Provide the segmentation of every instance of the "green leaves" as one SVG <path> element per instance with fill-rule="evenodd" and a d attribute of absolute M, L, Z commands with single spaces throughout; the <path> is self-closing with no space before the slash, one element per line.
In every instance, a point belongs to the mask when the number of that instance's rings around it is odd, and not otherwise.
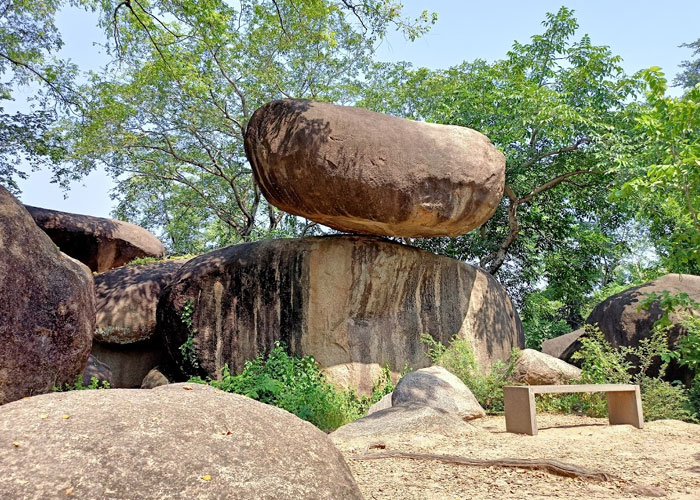
<path fill-rule="evenodd" d="M 657 245 L 667 267 L 672 271 L 695 273 L 700 272 L 700 159 L 700 88 L 691 89 L 684 96 L 677 98 L 666 96 L 667 82 L 659 67 L 653 67 L 640 73 L 648 86 L 646 106 L 641 107 L 635 129 L 640 145 L 636 165 L 624 172 L 627 180 L 613 196 L 617 199 L 631 199 L 637 204 L 639 217 L 648 221 L 657 241 Z"/>

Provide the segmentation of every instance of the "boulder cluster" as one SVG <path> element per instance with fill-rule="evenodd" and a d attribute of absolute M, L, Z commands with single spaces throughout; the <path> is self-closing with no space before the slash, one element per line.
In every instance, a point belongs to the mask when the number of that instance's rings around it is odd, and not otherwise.
<path fill-rule="evenodd" d="M 322 433 L 285 412 L 207 387 L 169 384 L 192 375 L 217 378 L 226 365 L 234 372 L 281 340 L 294 355 L 312 355 L 334 383 L 367 393 L 386 365 L 395 377 L 407 366 L 418 369 L 431 365 L 420 337 L 426 334 L 447 345 L 455 336 L 468 340 L 484 369 L 524 344 L 522 325 L 507 292 L 487 273 L 468 264 L 387 239 L 462 234 L 485 223 L 496 209 L 503 192 L 505 159 L 484 135 L 467 128 L 419 123 L 355 108 L 298 100 L 283 100 L 266 104 L 252 115 L 245 137 L 246 152 L 259 186 L 271 205 L 350 234 L 238 244 L 189 259 L 163 260 L 164 246 L 145 229 L 119 221 L 24 206 L 0 186 L 0 291 L 6 302 L 0 313 L 0 437 L 15 445 L 0 452 L 0 461 L 8 465 L 0 496 L 109 496 L 115 487 L 128 496 L 140 496 L 123 487 L 144 483 L 158 498 L 176 492 L 187 497 L 218 496 L 237 490 L 243 497 L 304 498 L 359 498 L 358 490 L 342 458 Z M 458 378 L 431 367 L 405 378 L 386 405 L 393 416 L 405 411 L 426 419 L 448 414 L 458 421 L 484 415 L 477 402 Z M 29 398 L 81 378 L 85 386 L 95 377 L 118 390 L 55 393 Z M 177 469 L 182 454 L 193 467 L 186 473 Z M 124 265 L 141 257 L 153 257 L 154 263 Z M 135 454 L 143 453 L 143 469 L 132 466 Z M 56 459 L 71 465 L 55 470 Z M 94 481 L 85 479 L 86 470 L 94 470 Z M 151 391 L 121 391 L 141 387 Z"/>

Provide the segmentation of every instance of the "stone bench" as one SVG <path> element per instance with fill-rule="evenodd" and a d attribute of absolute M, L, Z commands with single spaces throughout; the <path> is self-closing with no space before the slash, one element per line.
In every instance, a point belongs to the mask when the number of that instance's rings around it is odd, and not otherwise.
<path fill-rule="evenodd" d="M 529 386 L 504 386 L 504 401 L 507 432 L 537 435 L 538 431 L 535 415 L 535 394 L 569 393 L 588 392 L 605 392 L 607 397 L 607 403 L 610 425 L 629 424 L 641 429 L 643 425 L 643 417 L 639 385 L 617 384 L 589 384 L 585 385 L 551 385 Z"/>

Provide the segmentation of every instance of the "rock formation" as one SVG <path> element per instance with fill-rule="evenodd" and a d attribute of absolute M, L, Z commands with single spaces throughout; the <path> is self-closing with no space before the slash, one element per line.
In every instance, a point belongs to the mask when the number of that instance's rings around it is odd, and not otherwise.
<path fill-rule="evenodd" d="M 431 124 L 408 120 L 357 108 L 310 101 L 286 99 L 269 103 L 257 110 L 249 121 L 245 137 L 245 149 L 256 179 L 268 201 L 284 211 L 310 219 L 342 231 L 380 235 L 407 237 L 453 236 L 463 234 L 487 221 L 498 207 L 504 187 L 505 158 L 482 133 L 463 127 Z"/>
<path fill-rule="evenodd" d="M 427 406 L 455 414 L 464 420 L 469 420 L 484 417 L 485 412 L 476 399 L 469 388 L 457 377 L 441 366 L 432 366 L 406 374 L 398 383 L 392 395 L 391 406 L 393 407 L 410 404 L 415 404 Z"/>
<path fill-rule="evenodd" d="M 95 275 L 97 322 L 97 327 L 94 338 L 93 353 L 97 358 L 109 365 L 112 370 L 113 386 L 122 388 L 139 387 L 147 373 L 166 359 L 162 338 L 156 334 L 156 308 L 162 289 L 166 287 L 187 259 L 177 259 L 145 265 L 136 265 L 125 266 Z"/>
<path fill-rule="evenodd" d="M 672 294 L 685 293 L 693 300 L 700 302 L 700 276 L 684 274 L 668 274 L 646 284 L 631 288 L 608 298 L 596 306 L 586 320 L 586 324 L 596 324 L 605 335 L 606 339 L 614 346 L 637 346 L 640 340 L 651 335 L 653 324 L 662 317 L 663 311 L 658 301 L 653 302 L 649 308 L 637 311 L 642 302 L 646 299 L 645 294 L 652 293 L 660 293 L 666 290 Z M 669 340 L 673 343 L 681 331 L 678 314 L 673 313 L 670 318 L 675 325 L 669 332 Z"/>
<path fill-rule="evenodd" d="M 84 386 L 91 386 L 94 376 L 97 380 L 99 387 L 104 387 L 105 383 L 110 387 L 114 386 L 111 369 L 108 365 L 102 362 L 91 354 L 88 359 L 87 365 L 82 375 L 82 382 Z"/>
<path fill-rule="evenodd" d="M 62 251 L 85 264 L 94 272 L 101 272 L 123 265 L 137 257 L 154 257 L 159 258 L 164 256 L 164 248 L 161 242 L 147 230 L 126 222 L 105 218 L 74 214 L 30 206 L 26 206 L 37 225 L 47 234 Z"/>
<path fill-rule="evenodd" d="M 514 381 L 530 385 L 549 385 L 564 384 L 581 378 L 581 370 L 577 367 L 570 364 L 560 359 L 532 349 L 526 349 L 520 352 L 514 366 L 514 371 L 512 377 Z"/>
<path fill-rule="evenodd" d="M 429 365 L 420 337 L 424 332 L 447 345 L 456 333 L 470 340 L 480 365 L 487 367 L 495 360 L 507 360 L 513 347 L 523 347 L 524 341 L 520 320 L 505 290 L 488 274 L 462 262 L 380 239 L 354 236 L 336 236 L 315 238 L 270 240 L 228 247 L 194 258 L 181 268 L 170 287 L 165 290 L 158 306 L 158 328 L 163 332 L 169 352 L 177 359 L 181 357 L 180 346 L 192 337 L 199 366 L 210 376 L 216 377 L 226 363 L 234 371 L 240 371 L 245 361 L 269 350 L 275 341 L 283 340 L 294 354 L 312 355 L 333 381 L 368 393 L 386 363 L 396 375 L 406 364 L 415 369 Z M 193 305 L 192 326 L 188 327 L 180 317 L 188 301 Z"/>
<path fill-rule="evenodd" d="M 63 255 L 49 237 L 38 228 L 25 208 L 4 188 L 0 186 L 0 296 L 4 300 L 0 311 L 0 405 L 24 397 L 49 391 L 53 385 L 72 384 L 83 371 L 89 356 L 95 322 L 94 288 L 92 275 L 81 265 Z"/>
<path fill-rule="evenodd" d="M 571 355 L 578 350 L 581 346 L 579 339 L 585 332 L 584 328 L 581 328 L 570 333 L 546 340 L 542 344 L 542 352 L 549 355 L 560 359 L 570 363 Z"/>
<path fill-rule="evenodd" d="M 29 398 L 0 407 L 0 462 L 3 474 L 0 483 L 0 499 L 34 498 L 129 499 L 293 499 L 360 500 L 362 496 L 342 456 L 323 432 L 286 411 L 238 395 L 225 393 L 208 386 L 193 384 L 173 384 L 146 391 L 120 389 L 64 392 Z"/>

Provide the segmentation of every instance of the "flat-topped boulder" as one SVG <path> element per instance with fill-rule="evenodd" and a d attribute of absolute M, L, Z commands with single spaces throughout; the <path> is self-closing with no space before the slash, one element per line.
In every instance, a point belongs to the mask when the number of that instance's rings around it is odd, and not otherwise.
<path fill-rule="evenodd" d="M 148 390 L 113 389 L 62 392 L 29 398 L 0 407 L 0 463 L 2 467 L 0 498 L 7 499 L 159 499 L 290 499 L 361 500 L 362 496 L 344 459 L 324 432 L 288 412 L 239 395 L 226 393 L 205 385 L 175 384 Z"/>
<path fill-rule="evenodd" d="M 139 387 L 150 370 L 166 361 L 165 348 L 161 337 L 156 334 L 156 308 L 162 291 L 170 282 L 187 259 L 173 259 L 144 265 L 129 265 L 110 270 L 95 276 L 97 323 L 94 339 L 93 355 L 110 366 L 112 373 L 112 386 L 117 387 Z"/>
<path fill-rule="evenodd" d="M 258 109 L 249 120 L 245 137 L 245 150 L 256 180 L 267 200 L 284 211 L 310 219 L 341 231 L 369 234 L 408 237 L 457 236 L 481 225 L 491 217 L 501 200 L 505 175 L 505 157 L 482 133 L 463 127 L 424 123 L 390 116 L 355 107 L 347 107 L 312 101 L 286 99 L 271 102 Z"/>
<path fill-rule="evenodd" d="M 378 238 L 354 236 L 329 236 L 312 238 L 269 240 L 232 246 L 193 258 L 183 266 L 164 293 L 158 306 L 158 328 L 163 334 L 169 352 L 181 365 L 189 362 L 182 355 L 184 343 L 191 346 L 187 358 L 195 359 L 203 375 L 217 377 L 225 364 L 234 372 L 240 372 L 245 361 L 270 350 L 275 341 L 284 341 L 294 355 L 312 355 L 335 383 L 369 393 L 387 363 L 395 378 L 406 364 L 415 369 L 430 365 L 420 336 L 427 333 L 447 346 L 454 335 L 469 339 L 480 366 L 487 367 L 496 360 L 507 360 L 513 347 L 523 347 L 524 339 L 519 317 L 504 288 L 489 274 L 463 262 Z M 191 303 L 191 326 L 182 320 L 186 305 Z"/>
<path fill-rule="evenodd" d="M 87 265 L 94 272 L 101 272 L 123 265 L 136 258 L 149 257 L 164 257 L 165 250 L 158 238 L 145 229 L 131 223 L 105 218 L 75 214 L 31 206 L 25 206 L 37 224 L 63 252 Z"/>
<path fill-rule="evenodd" d="M 95 323 L 94 285 L 92 275 L 84 266 L 62 254 L 47 235 L 38 228 L 27 211 L 4 187 L 0 186 L 0 295 L 4 304 L 0 308 L 0 405 L 25 397 L 49 391 L 53 385 L 72 384 L 85 368 L 88 360 Z"/>

